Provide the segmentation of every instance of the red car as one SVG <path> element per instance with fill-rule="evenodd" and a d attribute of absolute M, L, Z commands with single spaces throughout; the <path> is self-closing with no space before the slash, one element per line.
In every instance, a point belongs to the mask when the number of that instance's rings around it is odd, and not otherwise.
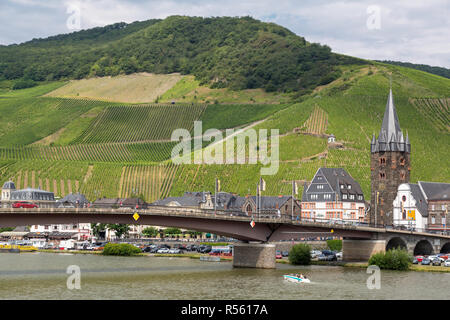
<path fill-rule="evenodd" d="M 425 258 L 422 256 L 416 256 L 416 258 L 418 262 L 423 262 L 421 261 Z"/>
<path fill-rule="evenodd" d="M 17 202 L 13 204 L 13 208 L 37 208 L 39 207 L 35 204 L 26 202 Z"/>
<path fill-rule="evenodd" d="M 283 257 L 280 251 L 277 251 L 276 254 L 276 259 L 282 259 Z"/>

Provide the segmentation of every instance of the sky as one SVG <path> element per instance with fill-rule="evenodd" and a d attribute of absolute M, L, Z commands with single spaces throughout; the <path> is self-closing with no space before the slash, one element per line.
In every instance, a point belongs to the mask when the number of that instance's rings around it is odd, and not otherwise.
<path fill-rule="evenodd" d="M 402 61 L 450 68 L 450 0 L 342 0 L 338 1 L 312 0 L 132 0 L 0 0 L 0 44 L 5 45 L 24 42 L 36 38 L 41 38 L 114 23 L 139 21 L 176 15 L 213 17 L 218 16 L 250 16 L 266 22 L 274 22 L 287 28 L 309 41 L 328 45 L 335 52 L 367 59 Z"/>

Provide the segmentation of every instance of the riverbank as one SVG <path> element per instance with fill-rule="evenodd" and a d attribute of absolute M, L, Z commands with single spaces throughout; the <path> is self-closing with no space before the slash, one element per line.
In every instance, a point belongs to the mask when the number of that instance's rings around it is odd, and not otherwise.
<path fill-rule="evenodd" d="M 359 262 L 330 261 L 311 261 L 311 265 L 317 265 L 334 266 L 350 268 L 367 268 L 369 263 Z M 133 256 L 138 257 L 168 257 L 179 258 L 200 259 L 201 256 L 209 256 L 203 254 L 195 253 L 173 254 L 159 254 L 141 253 Z M 438 266 L 433 266 L 411 265 L 408 271 L 427 272 L 437 272 L 450 273 L 450 267 Z M 53 253 L 57 253 L 88 254 L 101 255 L 103 251 L 89 251 L 55 250 L 51 250 L 41 249 L 37 252 Z M 232 262 L 232 257 L 220 257 L 220 262 Z M 290 265 L 289 260 L 285 259 L 277 259 L 276 262 L 282 264 L 286 264 Z"/>

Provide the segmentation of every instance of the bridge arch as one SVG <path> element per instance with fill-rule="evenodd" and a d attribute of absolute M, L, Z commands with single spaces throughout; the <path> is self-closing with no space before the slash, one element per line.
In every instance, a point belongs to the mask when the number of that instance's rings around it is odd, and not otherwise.
<path fill-rule="evenodd" d="M 433 254 L 433 247 L 431 243 L 427 240 L 421 240 L 417 242 L 414 248 L 414 255 L 429 255 Z"/>
<path fill-rule="evenodd" d="M 399 248 L 407 250 L 407 245 L 405 240 L 400 237 L 393 237 L 387 242 L 386 247 L 386 251 Z"/>
<path fill-rule="evenodd" d="M 450 253 L 450 242 L 446 242 L 448 243 L 445 243 L 442 247 L 440 251 L 440 253 Z"/>

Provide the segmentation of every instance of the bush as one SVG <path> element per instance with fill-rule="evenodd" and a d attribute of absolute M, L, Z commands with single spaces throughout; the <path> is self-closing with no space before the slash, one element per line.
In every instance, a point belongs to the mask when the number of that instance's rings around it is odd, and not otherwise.
<path fill-rule="evenodd" d="M 405 249 L 391 249 L 384 253 L 382 252 L 377 253 L 371 256 L 369 260 L 369 265 L 376 265 L 380 267 L 380 269 L 399 270 L 408 270 L 411 263 L 411 257 Z"/>
<path fill-rule="evenodd" d="M 119 244 L 109 243 L 107 244 L 106 244 L 102 253 L 103 255 L 124 256 L 130 256 L 135 255 L 141 253 L 140 249 L 130 244 L 125 244 L 127 243 Z"/>
<path fill-rule="evenodd" d="M 309 245 L 305 244 L 298 244 L 293 246 L 289 253 L 289 262 L 294 265 L 309 265 L 311 260 L 311 255 L 310 253 L 311 249 Z"/>
<path fill-rule="evenodd" d="M 342 250 L 342 240 L 327 240 L 327 244 L 329 249 L 332 251 L 336 251 L 338 252 Z"/>
<path fill-rule="evenodd" d="M 17 90 L 22 89 L 29 88 L 33 87 L 37 85 L 33 80 L 19 80 L 14 84 L 12 88 L 13 90 Z"/>

